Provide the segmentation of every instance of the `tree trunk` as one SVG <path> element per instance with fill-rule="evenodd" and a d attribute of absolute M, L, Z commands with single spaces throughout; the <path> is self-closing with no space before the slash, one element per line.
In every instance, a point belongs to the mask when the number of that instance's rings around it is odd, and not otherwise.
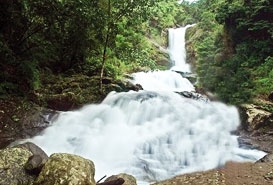
<path fill-rule="evenodd" d="M 102 81 L 104 73 L 105 65 L 107 58 L 107 49 L 109 41 L 110 33 L 111 29 L 110 26 L 111 6 L 111 0 L 108 0 L 108 19 L 107 30 L 106 37 L 104 45 L 104 48 L 102 60 L 102 65 L 100 75 L 100 88 L 101 92 L 103 92 L 102 85 Z"/>

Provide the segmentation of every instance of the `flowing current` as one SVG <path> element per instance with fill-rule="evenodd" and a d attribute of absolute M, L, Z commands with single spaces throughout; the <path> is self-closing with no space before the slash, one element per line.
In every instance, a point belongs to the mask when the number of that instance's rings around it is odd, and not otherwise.
<path fill-rule="evenodd" d="M 222 165 L 229 160 L 239 161 L 254 160 L 262 157 L 265 153 L 257 151 L 239 148 L 236 136 L 231 135 L 230 132 L 236 129 L 240 121 L 236 108 L 219 102 L 213 102 L 199 101 L 183 97 L 173 91 L 179 92 L 184 91 L 194 91 L 193 85 L 179 74 L 171 70 L 166 71 L 142 72 L 133 74 L 134 78 L 133 82 L 141 84 L 145 90 L 137 92 L 110 93 L 101 104 L 94 104 L 88 105 L 79 110 L 61 113 L 57 119 L 42 134 L 31 139 L 35 143 L 45 150 L 48 155 L 59 152 L 73 153 L 89 159 L 95 163 L 96 171 L 96 180 L 105 175 L 109 176 L 124 172 L 134 175 L 140 183 L 146 184 L 150 182 L 169 178 L 175 175 L 196 171 L 211 169 Z M 172 69 L 190 73 L 190 67 L 185 61 L 185 43 L 184 39 L 186 28 L 169 29 L 170 51 L 170 57 L 174 65 Z"/>

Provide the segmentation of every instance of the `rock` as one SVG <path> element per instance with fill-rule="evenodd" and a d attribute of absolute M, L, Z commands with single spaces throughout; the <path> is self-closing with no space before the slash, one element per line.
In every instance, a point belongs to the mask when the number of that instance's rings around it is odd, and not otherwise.
<path fill-rule="evenodd" d="M 143 90 L 142 86 L 139 84 L 133 84 L 132 82 L 128 81 L 127 81 L 124 86 L 123 90 L 126 91 L 130 91 L 131 90 L 136 91 Z"/>
<path fill-rule="evenodd" d="M 29 174 L 25 171 L 24 167 L 29 158 L 33 155 L 28 149 L 21 147 L 13 147 L 11 148 L 7 148 L 3 150 L 0 150 L 0 184 L 3 185 L 31 185 L 33 182 L 35 178 L 36 177 Z"/>
<path fill-rule="evenodd" d="M 54 111 L 48 109 L 42 108 L 30 102 L 26 102 L 26 101 L 20 98 L 10 98 L 5 100 L 1 99 L 0 102 L 0 149 L 6 148 L 9 145 L 16 140 L 33 137 L 39 133 L 49 125 L 50 121 L 54 119 L 58 113 Z"/>
<path fill-rule="evenodd" d="M 51 95 L 47 97 L 47 107 L 54 110 L 65 111 L 72 110 L 70 109 L 78 108 L 79 106 L 79 105 L 76 99 L 77 99 L 75 94 L 72 92 L 66 92 L 64 93 Z"/>
<path fill-rule="evenodd" d="M 35 180 L 34 185 L 90 185 L 94 185 L 96 184 L 94 178 L 95 172 L 95 168 L 93 162 L 76 155 L 61 153 L 57 153 L 51 155 L 45 164 L 37 179 Z"/>
<path fill-rule="evenodd" d="M 131 175 L 123 173 L 120 174 L 111 176 L 106 179 L 105 182 L 109 182 L 110 181 L 120 179 L 118 178 L 124 179 L 125 183 L 124 181 L 123 185 L 137 185 L 137 183 L 135 177 L 134 177 Z"/>
<path fill-rule="evenodd" d="M 262 158 L 255 162 L 269 163 L 272 163 L 273 161 L 273 153 L 270 153 L 266 155 Z"/>
<path fill-rule="evenodd" d="M 253 104 L 244 104 L 239 106 L 240 116 L 241 116 L 242 124 L 243 129 L 244 129 L 251 132 L 255 130 L 257 130 L 270 124 L 271 124 L 273 115 L 272 113 L 262 109 L 258 106 Z"/>
<path fill-rule="evenodd" d="M 183 92 L 175 92 L 178 94 L 184 97 L 189 98 L 200 101 L 208 102 L 209 100 L 208 98 L 198 93 L 185 91 L 181 91 Z"/>
<path fill-rule="evenodd" d="M 32 156 L 29 157 L 28 160 L 24 166 L 24 167 L 28 173 L 29 172 L 31 174 L 36 174 L 37 176 L 40 172 L 42 168 L 48 159 L 48 157 L 47 155 L 41 148 L 34 144 L 30 142 L 29 142 L 22 144 L 15 146 L 19 148 L 24 148 L 28 150 L 32 153 Z"/>

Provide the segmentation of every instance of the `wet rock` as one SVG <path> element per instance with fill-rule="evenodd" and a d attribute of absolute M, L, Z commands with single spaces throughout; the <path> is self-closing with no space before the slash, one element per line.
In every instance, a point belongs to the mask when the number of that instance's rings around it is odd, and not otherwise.
<path fill-rule="evenodd" d="M 128 81 L 121 81 L 119 84 L 119 85 L 121 88 L 121 90 L 117 92 L 122 92 L 120 91 L 126 92 L 131 90 L 136 91 L 143 90 L 142 86 L 139 84 L 133 84 L 132 82 Z"/>
<path fill-rule="evenodd" d="M 29 158 L 33 155 L 28 149 L 21 147 L 13 147 L 11 148 L 7 148 L 3 150 L 0 150 L 0 184 L 3 185 L 31 185 L 35 178 L 36 177 L 29 174 L 25 171 L 24 167 Z"/>
<path fill-rule="evenodd" d="M 257 162 L 268 163 L 272 163 L 273 161 L 273 153 L 272 153 L 265 155 L 265 156 L 257 161 Z"/>
<path fill-rule="evenodd" d="M 198 93 L 185 91 L 181 91 L 183 92 L 175 92 L 182 96 L 188 98 L 189 98 L 200 101 L 208 102 L 209 100 L 208 98 Z"/>
<path fill-rule="evenodd" d="M 174 69 L 174 72 L 176 72 L 180 74 L 183 78 L 186 78 L 193 84 L 197 82 L 197 75 L 193 73 L 186 72 L 176 71 Z"/>
<path fill-rule="evenodd" d="M 20 99 L 10 99 L 6 100 L 0 100 L 0 140 L 0 149 L 8 146 L 8 145 L 16 140 L 21 139 L 32 137 L 36 135 L 49 126 L 50 122 L 56 118 L 58 114 L 58 112 L 51 110 L 39 107 L 29 102 L 25 102 Z M 17 119 L 11 119 L 15 117 Z"/>
<path fill-rule="evenodd" d="M 94 185 L 96 184 L 94 179 L 95 169 L 93 162 L 76 155 L 61 153 L 57 153 L 51 155 L 45 164 L 37 179 L 35 180 L 34 185 L 52 185 L 56 184 L 61 185 Z"/>
<path fill-rule="evenodd" d="M 119 179 L 119 178 L 124 179 L 125 183 L 124 181 L 123 185 L 137 185 L 135 177 L 134 177 L 131 175 L 123 173 L 120 174 L 111 176 L 106 179 L 105 182 L 107 182 Z"/>

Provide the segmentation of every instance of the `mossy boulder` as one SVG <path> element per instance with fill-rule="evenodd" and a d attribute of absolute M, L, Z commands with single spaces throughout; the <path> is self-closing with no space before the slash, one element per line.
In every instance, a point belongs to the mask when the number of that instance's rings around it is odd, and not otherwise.
<path fill-rule="evenodd" d="M 85 159 L 79 156 L 70 154 L 62 153 L 57 153 L 51 155 L 45 164 L 37 179 L 35 180 L 34 185 L 94 185 L 96 184 L 94 178 L 95 172 L 95 168 L 93 162 L 87 159 Z"/>
<path fill-rule="evenodd" d="M 29 158 L 29 157 L 33 155 L 32 152 L 25 148 L 21 147 L 15 147 L 11 148 L 7 148 L 3 150 L 0 150 L 0 184 L 3 185 L 31 185 L 36 177 L 29 174 L 25 171 L 24 167 Z"/>

